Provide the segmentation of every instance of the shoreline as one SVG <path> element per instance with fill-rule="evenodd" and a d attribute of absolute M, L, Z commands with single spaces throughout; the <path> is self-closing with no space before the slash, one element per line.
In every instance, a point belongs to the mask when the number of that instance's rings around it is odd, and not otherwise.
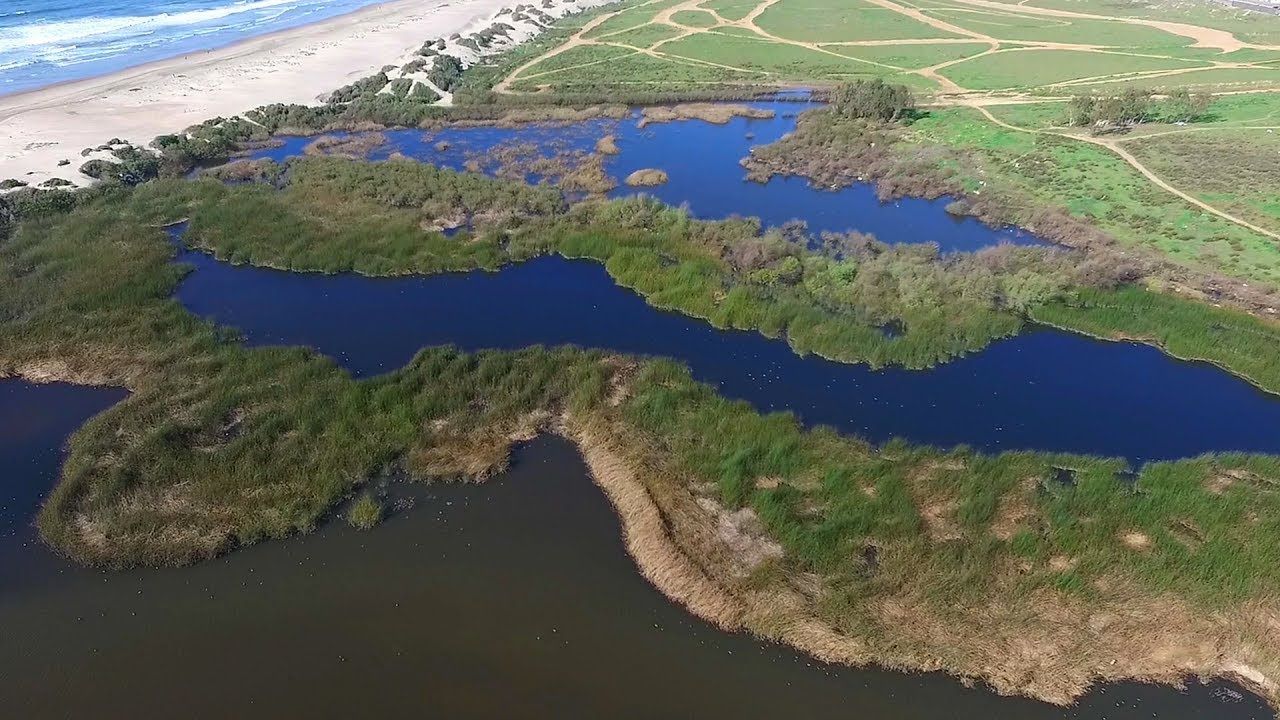
<path fill-rule="evenodd" d="M 111 79 L 124 79 L 160 68 L 177 61 L 189 61 L 216 53 L 229 52 L 237 47 L 282 37 L 324 24 L 353 19 L 368 11 L 389 5 L 405 2 L 409 0 L 381 0 L 364 6 L 312 21 L 233 39 L 207 48 L 187 51 L 164 57 L 131 64 L 112 70 L 96 73 L 82 77 L 68 78 L 37 87 L 21 89 L 10 93 L 0 93 L 0 106 L 9 101 L 76 85 L 92 86 Z M 0 116 L 0 122 L 8 118 Z"/>
<path fill-rule="evenodd" d="M 625 433 L 608 440 L 610 428 L 595 428 L 580 418 L 565 418 L 553 431 L 571 440 L 581 455 L 593 482 L 605 495 L 617 516 L 625 548 L 640 574 L 672 603 L 724 632 L 745 632 L 763 641 L 784 644 L 822 662 L 858 668 L 876 667 L 895 672 L 941 672 L 965 683 L 979 683 L 996 695 L 1025 697 L 1067 708 L 1097 686 L 1128 682 L 1150 683 L 1176 687 L 1187 681 L 1227 680 L 1263 699 L 1272 708 L 1280 707 L 1276 682 L 1258 668 L 1240 659 L 1241 650 L 1223 637 L 1221 620 L 1205 622 L 1191 607 L 1162 595 L 1137 603 L 1139 612 L 1124 613 L 1120 608 L 1092 608 L 1080 603 L 1059 603 L 1048 616 L 1068 626 L 1087 627 L 1103 615 L 1122 632 L 1127 620 L 1141 628 L 1144 610 L 1173 612 L 1185 621 L 1196 641 L 1193 649 L 1179 648 L 1166 636 L 1153 643 L 1154 649 L 1171 651 L 1157 656 L 1095 649 L 1078 658 L 1055 658 L 1052 651 L 1026 653 L 1018 637 L 998 637 L 996 643 L 1022 649 L 1024 653 L 978 652 L 961 658 L 945 657 L 935 646 L 938 636 L 923 640 L 903 634 L 913 641 L 890 650 L 855 634 L 842 633 L 823 620 L 788 580 L 767 589 L 751 588 L 749 569 L 726 548 L 707 509 L 694 502 L 687 487 L 659 480 L 617 446 Z M 964 637 L 966 629 L 956 628 L 956 642 L 962 647 L 984 648 L 980 638 Z M 888 604 L 903 604 L 907 616 L 920 611 L 907 597 L 889 597 Z"/>
<path fill-rule="evenodd" d="M 92 180 L 78 172 L 82 151 L 116 137 L 145 148 L 158 135 L 175 132 L 217 116 L 230 117 L 270 102 L 314 104 L 318 97 L 359 77 L 367 76 L 417 49 L 424 41 L 462 31 L 511 4 L 511 0 L 391 0 L 311 23 L 247 38 L 211 50 L 180 55 L 89 78 L 68 81 L 0 97 L 0 179 L 13 177 L 33 185 L 58 176 L 82 186 Z"/>

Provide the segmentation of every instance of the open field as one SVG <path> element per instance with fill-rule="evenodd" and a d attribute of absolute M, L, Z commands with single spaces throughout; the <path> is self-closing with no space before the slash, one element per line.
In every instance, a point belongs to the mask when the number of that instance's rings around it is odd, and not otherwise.
<path fill-rule="evenodd" d="M 1223 208 L 1263 227 L 1280 232 L 1280 136 L 1273 130 L 1256 130 L 1241 129 L 1204 132 L 1155 134 L 1125 144 L 1129 149 L 1152 170 L 1208 203 Z"/>
<path fill-rule="evenodd" d="M 1266 64 L 1280 59 L 1280 18 L 1241 19 L 1242 12 L 1189 13 L 1175 9 L 1129 14 L 1083 2 L 1051 7 L 977 0 L 768 0 L 727 2 L 711 0 L 631 0 L 597 18 L 563 44 L 510 73 L 500 89 L 517 91 L 564 90 L 638 81 L 599 65 L 551 63 L 558 54 L 581 45 L 622 47 L 680 70 L 692 64 L 714 62 L 718 68 L 751 72 L 756 83 L 834 82 L 847 57 L 869 64 L 855 74 L 879 74 L 893 80 L 954 95 L 994 90 L 1052 93 L 1068 80 L 1075 86 L 1098 86 L 1141 78 L 1146 83 L 1173 76 L 1181 86 L 1247 82 L 1251 88 L 1280 88 L 1275 66 Z M 666 78 L 642 80 L 658 89 L 687 89 L 700 83 L 723 83 L 724 76 L 698 76 L 679 71 Z M 1231 32 L 1256 25 L 1278 27 L 1237 36 Z M 1022 50 L 1043 53 L 1032 58 L 1008 52 Z M 1187 19 L 1213 19 L 1214 24 L 1196 25 Z"/>

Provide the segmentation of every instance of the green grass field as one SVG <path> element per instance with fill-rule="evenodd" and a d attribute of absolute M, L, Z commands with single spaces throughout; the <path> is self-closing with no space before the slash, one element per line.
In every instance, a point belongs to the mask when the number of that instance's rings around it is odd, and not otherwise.
<path fill-rule="evenodd" d="M 1085 13 L 1185 23 L 1230 32 L 1246 41 L 1267 44 L 1280 44 L 1280 24 L 1269 21 L 1263 16 L 1209 2 L 1190 1 L 1154 3 L 1144 0 L 1029 0 L 1027 4 L 1031 6 Z"/>
<path fill-rule="evenodd" d="M 959 36 L 954 33 L 939 29 L 886 8 L 855 0 L 779 0 L 761 14 L 755 24 L 767 33 L 791 40 L 814 42 L 843 42 L 847 41 L 926 38 L 955 38 Z M 814 22 L 814 17 L 820 17 L 822 22 Z"/>
<path fill-rule="evenodd" d="M 1273 239 L 1199 210 L 1152 184 L 1130 165 L 1105 148 L 1054 135 L 1017 132 L 994 125 L 969 108 L 936 111 L 911 126 L 903 152 L 935 144 L 961 149 L 979 160 L 971 167 L 981 167 L 982 174 L 962 175 L 961 181 L 972 189 L 1003 189 L 1024 199 L 1028 209 L 1038 206 L 1064 207 L 1077 217 L 1085 218 L 1126 245 L 1154 248 L 1180 265 L 1211 269 L 1233 276 L 1280 287 L 1280 247 Z M 1060 123 L 1064 108 L 1060 102 L 1027 106 L 1004 106 L 991 110 L 999 119 L 1032 127 Z M 1264 186 L 1239 195 L 1239 202 L 1246 203 L 1245 194 L 1265 198 L 1269 188 Z M 1164 179 L 1179 185 L 1188 177 L 1180 171 Z M 1136 138 L 1131 149 L 1143 160 L 1161 153 L 1141 153 Z M 1168 136 L 1179 139 L 1170 146 L 1195 138 L 1197 132 Z M 1235 155 L 1248 155 L 1253 148 L 1246 144 Z M 1154 168 L 1162 177 L 1169 168 Z M 1223 112 L 1243 112 L 1237 107 Z M 1258 164 L 1265 166 L 1266 158 L 1259 158 Z"/>
<path fill-rule="evenodd" d="M 881 5 L 862 0 L 628 0 L 603 11 L 603 18 L 570 42 L 587 44 L 618 43 L 652 52 L 651 57 L 679 66 L 690 58 L 710 59 L 728 68 L 750 70 L 758 83 L 832 83 L 844 73 L 828 52 L 880 64 L 884 73 L 909 86 L 952 93 L 1001 91 L 1068 92 L 1057 85 L 1068 81 L 1098 88 L 1134 82 L 1159 89 L 1182 80 L 1183 75 L 1143 77 L 1142 73 L 1201 67 L 1205 69 L 1184 78 L 1195 87 L 1232 86 L 1234 90 L 1280 88 L 1280 67 L 1265 64 L 1280 61 L 1280 45 L 1266 46 L 1267 37 L 1280 37 L 1280 19 L 1268 16 L 1240 17 L 1238 11 L 1207 13 L 1168 12 L 1120 12 L 1115 5 L 1087 2 L 1044 6 L 1007 4 L 1002 8 L 969 4 L 969 0 L 904 0 Z M 602 87 L 631 80 L 607 66 L 584 64 L 558 77 L 554 87 Z M 727 82 L 722 74 L 700 75 L 681 69 L 652 89 L 682 90 Z M 1204 16 L 1209 39 L 1197 44 L 1195 37 L 1143 23 L 1149 21 L 1189 22 Z M 523 82 L 561 64 L 550 58 L 548 67 L 538 62 L 515 73 L 509 85 L 531 91 L 548 84 Z M 941 65 L 950 85 L 937 82 L 931 68 Z M 725 42 L 726 35 L 757 40 L 753 45 Z M 681 32 L 690 34 L 673 47 L 663 42 Z M 1034 58 L 1008 52 L 1035 50 Z M 1042 14 L 1066 11 L 1080 17 Z"/>
<path fill-rule="evenodd" d="M 1174 133 L 1127 142 L 1127 147 L 1152 170 L 1201 199 L 1270 230 L 1280 232 L 1280 136 L 1273 130 L 1224 129 L 1204 132 Z"/>
<path fill-rule="evenodd" d="M 982 56 L 953 65 L 943 71 L 944 75 L 963 87 L 978 90 L 1014 90 L 1023 88 L 1042 87 L 1073 80 L 1207 66 L 1197 61 L 1056 49 L 1034 50 L 1012 49 Z"/>

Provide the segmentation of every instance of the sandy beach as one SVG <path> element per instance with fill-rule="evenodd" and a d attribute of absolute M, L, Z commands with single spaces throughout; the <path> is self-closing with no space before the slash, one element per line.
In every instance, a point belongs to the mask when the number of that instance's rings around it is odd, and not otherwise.
<path fill-rule="evenodd" d="M 76 170 L 82 162 L 81 150 L 118 138 L 143 146 L 160 134 L 174 132 L 216 116 L 231 116 L 271 102 L 313 103 L 325 93 L 397 61 L 426 40 L 466 31 L 516 0 L 395 0 L 309 25 L 251 38 L 220 49 L 183 55 L 94 78 L 70 82 L 0 98 L 0 179 L 14 177 L 34 185 L 56 176 L 84 185 L 90 180 Z"/>

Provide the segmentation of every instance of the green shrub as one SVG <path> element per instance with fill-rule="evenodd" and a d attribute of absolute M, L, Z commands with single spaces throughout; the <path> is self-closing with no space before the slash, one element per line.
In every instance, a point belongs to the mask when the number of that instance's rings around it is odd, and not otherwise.
<path fill-rule="evenodd" d="M 369 493 L 365 492 L 361 494 L 348 510 L 347 519 L 351 526 L 360 530 L 368 530 L 379 524 L 383 517 L 384 511 L 382 504 Z"/>
<path fill-rule="evenodd" d="M 845 117 L 895 121 L 914 110 L 915 102 L 913 93 L 907 86 L 899 84 L 890 84 L 879 78 L 875 78 L 868 80 L 860 79 L 850 83 L 837 86 L 831 93 L 831 103 L 837 113 Z"/>

